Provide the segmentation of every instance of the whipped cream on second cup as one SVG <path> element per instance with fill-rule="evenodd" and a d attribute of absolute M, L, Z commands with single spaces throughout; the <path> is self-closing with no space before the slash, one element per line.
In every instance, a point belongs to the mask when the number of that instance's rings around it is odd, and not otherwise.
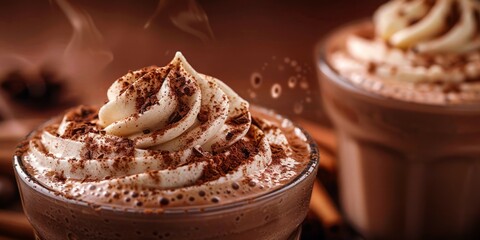
<path fill-rule="evenodd" d="M 420 53 L 463 53 L 475 50 L 480 48 L 480 40 L 478 12 L 480 9 L 480 4 L 475 0 L 451 0 L 429 1 L 414 1 L 397 0 L 389 2 L 378 9 L 374 16 L 374 21 L 377 35 L 395 47 L 405 49 L 411 48 Z"/>
<path fill-rule="evenodd" d="M 385 83 L 396 88 L 390 95 L 400 94 L 399 98 L 436 104 L 448 102 L 471 101 L 479 98 L 480 85 L 477 83 L 480 79 L 480 2 L 472 0 L 446 0 L 432 1 L 414 0 L 410 1 L 402 0 L 393 0 L 381 6 L 375 13 L 373 19 L 373 26 L 355 30 L 345 36 L 344 45 L 344 51 L 338 51 L 332 55 L 331 62 L 343 75 L 353 76 L 356 82 L 364 82 L 358 78 L 365 78 L 365 74 L 372 78 L 379 78 L 379 81 L 369 82 L 367 88 L 376 91 L 381 91 Z M 451 93 L 447 96 L 442 94 L 445 88 L 439 85 L 448 85 L 448 89 L 454 89 L 456 93 Z M 421 94 L 416 97 L 412 89 L 418 88 Z"/>
<path fill-rule="evenodd" d="M 107 92 L 108 100 L 100 109 L 82 106 L 68 111 L 60 122 L 53 123 L 40 130 L 28 143 L 28 148 L 23 156 L 25 162 L 39 181 L 64 195 L 96 204 L 147 206 L 157 207 L 161 200 L 180 195 L 190 199 L 198 198 L 198 191 L 204 192 L 200 198 L 207 201 L 206 195 L 215 195 L 218 203 L 218 195 L 240 182 L 259 182 L 263 190 L 255 190 L 262 192 L 291 180 L 306 163 L 309 147 L 302 132 L 294 128 L 287 135 L 279 126 L 261 118 L 252 119 L 248 103 L 220 80 L 196 72 L 178 52 L 172 62 L 164 67 L 149 67 L 130 72 L 113 83 Z M 120 199 L 119 194 L 126 192 L 133 195 Z M 189 204 L 203 204 L 197 200 L 190 200 Z M 304 154 L 302 158 L 297 157 L 300 152 Z M 249 191 L 242 190 L 247 196 Z"/>

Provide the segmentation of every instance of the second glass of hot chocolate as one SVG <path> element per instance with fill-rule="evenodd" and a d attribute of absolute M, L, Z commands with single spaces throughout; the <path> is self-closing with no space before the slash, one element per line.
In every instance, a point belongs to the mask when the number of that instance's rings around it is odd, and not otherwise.
<path fill-rule="evenodd" d="M 380 7 L 374 15 L 373 21 L 362 21 L 340 28 L 319 44 L 316 53 L 324 105 L 337 129 L 339 142 L 340 187 L 342 207 L 349 221 L 368 239 L 478 239 L 480 226 L 480 62 L 479 2 L 475 1 L 420 1 L 391 1 Z"/>

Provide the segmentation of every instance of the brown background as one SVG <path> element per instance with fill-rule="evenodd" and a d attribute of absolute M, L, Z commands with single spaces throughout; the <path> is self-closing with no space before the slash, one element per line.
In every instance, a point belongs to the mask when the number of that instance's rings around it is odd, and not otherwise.
<path fill-rule="evenodd" d="M 114 59 L 102 72 L 91 77 L 67 76 L 72 82 L 67 85 L 81 102 L 92 103 L 101 103 L 105 98 L 105 90 L 112 81 L 129 70 L 153 64 L 164 65 L 170 60 L 176 50 L 181 50 L 193 66 L 200 72 L 215 76 L 230 84 L 234 89 L 251 102 L 276 109 L 286 114 L 293 114 L 293 106 L 303 105 L 302 117 L 322 119 L 323 115 L 319 106 L 318 87 L 314 65 L 313 50 L 315 43 L 335 27 L 358 18 L 368 17 L 382 1 L 378 0 L 364 1 L 356 0 L 281 1 L 267 0 L 202 0 L 198 2 L 206 12 L 215 38 L 205 42 L 194 36 L 180 30 L 172 24 L 169 18 L 172 12 L 167 9 L 159 14 L 152 22 L 150 28 L 144 30 L 143 26 L 153 13 L 158 1 L 71 1 L 75 6 L 87 12 L 92 18 L 103 37 L 104 43 L 113 53 Z M 9 59 L 5 60 L 5 56 L 15 54 L 33 62 L 37 66 L 50 64 L 52 69 L 59 66 L 52 59 L 59 59 L 71 36 L 72 29 L 65 15 L 53 1 L 11 1 L 1 1 L 0 17 L 0 75 L 9 69 Z M 294 68 L 290 68 L 284 62 L 286 57 L 295 61 L 306 70 L 301 74 L 309 82 L 308 90 L 297 87 L 292 89 L 287 88 L 287 79 L 295 74 Z M 254 71 L 261 74 L 263 82 L 258 89 L 253 89 L 249 81 Z M 273 83 L 279 83 L 282 87 L 282 95 L 277 99 L 271 99 L 270 90 Z M 256 98 L 250 98 L 251 91 L 256 92 Z M 279 70 L 278 65 L 283 65 L 285 70 Z M 307 95 L 312 101 L 308 104 Z M 262 69 L 266 62 L 268 67 Z"/>

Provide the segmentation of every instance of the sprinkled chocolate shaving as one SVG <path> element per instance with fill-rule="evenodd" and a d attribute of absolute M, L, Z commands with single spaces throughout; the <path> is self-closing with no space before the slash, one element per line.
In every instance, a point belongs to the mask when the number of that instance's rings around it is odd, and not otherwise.
<path fill-rule="evenodd" d="M 197 116 L 197 119 L 202 123 L 204 123 L 208 121 L 209 115 L 207 110 L 203 109 L 202 108 Z"/>
<path fill-rule="evenodd" d="M 172 113 L 169 117 L 167 121 L 168 125 L 169 124 L 175 123 L 181 120 L 182 119 L 182 115 L 177 111 L 176 111 Z"/>
<path fill-rule="evenodd" d="M 63 182 L 63 183 L 67 180 L 65 176 L 63 171 L 61 172 L 55 172 L 53 176 L 54 180 L 56 181 Z"/>
<path fill-rule="evenodd" d="M 167 121 L 167 124 L 173 124 L 179 121 L 190 111 L 190 107 L 187 104 L 183 98 L 179 98 L 178 106 L 177 107 L 176 111 L 172 113 L 169 117 Z"/>
<path fill-rule="evenodd" d="M 65 130 L 62 136 L 63 137 L 72 139 L 76 139 L 89 133 L 99 133 L 98 129 L 93 121 L 98 118 L 98 113 L 96 109 L 92 107 L 81 106 L 67 112 L 69 113 L 65 115 L 66 120 L 71 122 L 70 123 Z"/>
<path fill-rule="evenodd" d="M 142 87 L 135 89 L 137 97 L 135 99 L 136 105 L 135 103 L 136 108 L 140 114 L 150 109 L 154 105 L 158 104 L 158 99 L 157 95 L 165 79 L 167 72 L 156 71 L 152 69 L 152 70 L 137 80 L 137 85 Z"/>
<path fill-rule="evenodd" d="M 201 178 L 196 182 L 199 184 L 217 179 L 231 172 L 232 172 L 240 166 L 253 159 L 253 156 L 257 154 L 259 150 L 256 141 L 248 141 L 240 140 L 230 146 L 228 150 L 230 154 L 219 153 L 214 155 L 207 160 L 208 156 L 195 159 L 192 161 L 205 161 L 209 164 L 204 168 Z"/>
<path fill-rule="evenodd" d="M 78 107 L 70 110 L 69 109 L 68 114 L 65 115 L 67 121 L 82 122 L 86 122 L 94 120 L 98 118 L 97 109 L 93 107 L 84 106 L 80 106 Z"/>
<path fill-rule="evenodd" d="M 200 146 L 196 146 L 192 148 L 192 153 L 195 155 L 193 156 L 200 157 L 205 157 L 206 155 L 203 151 Z"/>
<path fill-rule="evenodd" d="M 84 159 L 102 159 L 106 156 L 111 156 L 109 155 L 115 154 L 119 156 L 124 160 L 128 160 L 127 158 L 134 158 L 135 149 L 134 142 L 127 138 L 106 138 L 105 141 L 106 144 L 96 144 L 92 137 L 86 137 L 84 140 L 85 146 L 82 152 L 81 157 Z"/>
<path fill-rule="evenodd" d="M 134 80 L 136 80 L 142 77 L 149 72 L 154 71 L 159 68 L 156 66 L 148 66 L 150 67 L 146 67 L 134 72 L 135 71 L 129 70 L 128 73 L 133 75 Z M 131 85 L 133 83 L 128 81 L 132 81 L 131 79 L 124 77 L 122 77 L 116 80 L 121 84 L 121 88 L 119 92 L 119 95 L 123 94 Z"/>
<path fill-rule="evenodd" d="M 232 139 L 234 135 L 232 132 L 228 132 L 226 135 L 226 140 L 228 141 Z"/>
<path fill-rule="evenodd" d="M 122 88 L 121 89 L 119 93 L 120 93 L 120 95 L 124 92 L 130 87 L 130 83 L 128 82 L 124 81 L 120 83 Z"/>
<path fill-rule="evenodd" d="M 257 127 L 263 131 L 268 131 L 273 128 L 277 128 L 272 125 L 266 123 L 266 122 L 259 118 L 253 117 L 252 120 L 252 124 Z"/>
<path fill-rule="evenodd" d="M 248 113 L 242 113 L 242 114 L 232 117 L 233 118 L 229 121 L 227 122 L 230 124 L 237 124 L 235 125 L 245 124 L 249 122 L 250 120 Z"/>
<path fill-rule="evenodd" d="M 194 89 L 190 86 L 186 86 L 183 88 L 183 92 L 188 96 L 192 96 L 194 93 Z"/>
<path fill-rule="evenodd" d="M 184 76 L 180 76 L 171 80 L 172 86 L 172 87 L 174 90 L 176 95 L 179 97 L 186 95 L 187 95 L 185 91 L 186 91 L 190 94 L 191 94 L 190 90 L 186 84 L 186 79 Z M 186 90 L 187 89 L 189 90 Z"/>

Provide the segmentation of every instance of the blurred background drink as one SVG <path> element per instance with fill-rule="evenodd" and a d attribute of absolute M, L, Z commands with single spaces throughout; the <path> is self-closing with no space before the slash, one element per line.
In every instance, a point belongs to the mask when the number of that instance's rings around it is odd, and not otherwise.
<path fill-rule="evenodd" d="M 479 236 L 480 218 L 480 132 L 480 59 L 479 6 L 478 1 L 393 1 L 384 4 L 375 13 L 372 20 L 364 20 L 341 27 L 319 44 L 316 54 L 324 104 L 337 130 L 339 152 L 341 204 L 349 221 L 369 239 L 473 239 Z"/>

